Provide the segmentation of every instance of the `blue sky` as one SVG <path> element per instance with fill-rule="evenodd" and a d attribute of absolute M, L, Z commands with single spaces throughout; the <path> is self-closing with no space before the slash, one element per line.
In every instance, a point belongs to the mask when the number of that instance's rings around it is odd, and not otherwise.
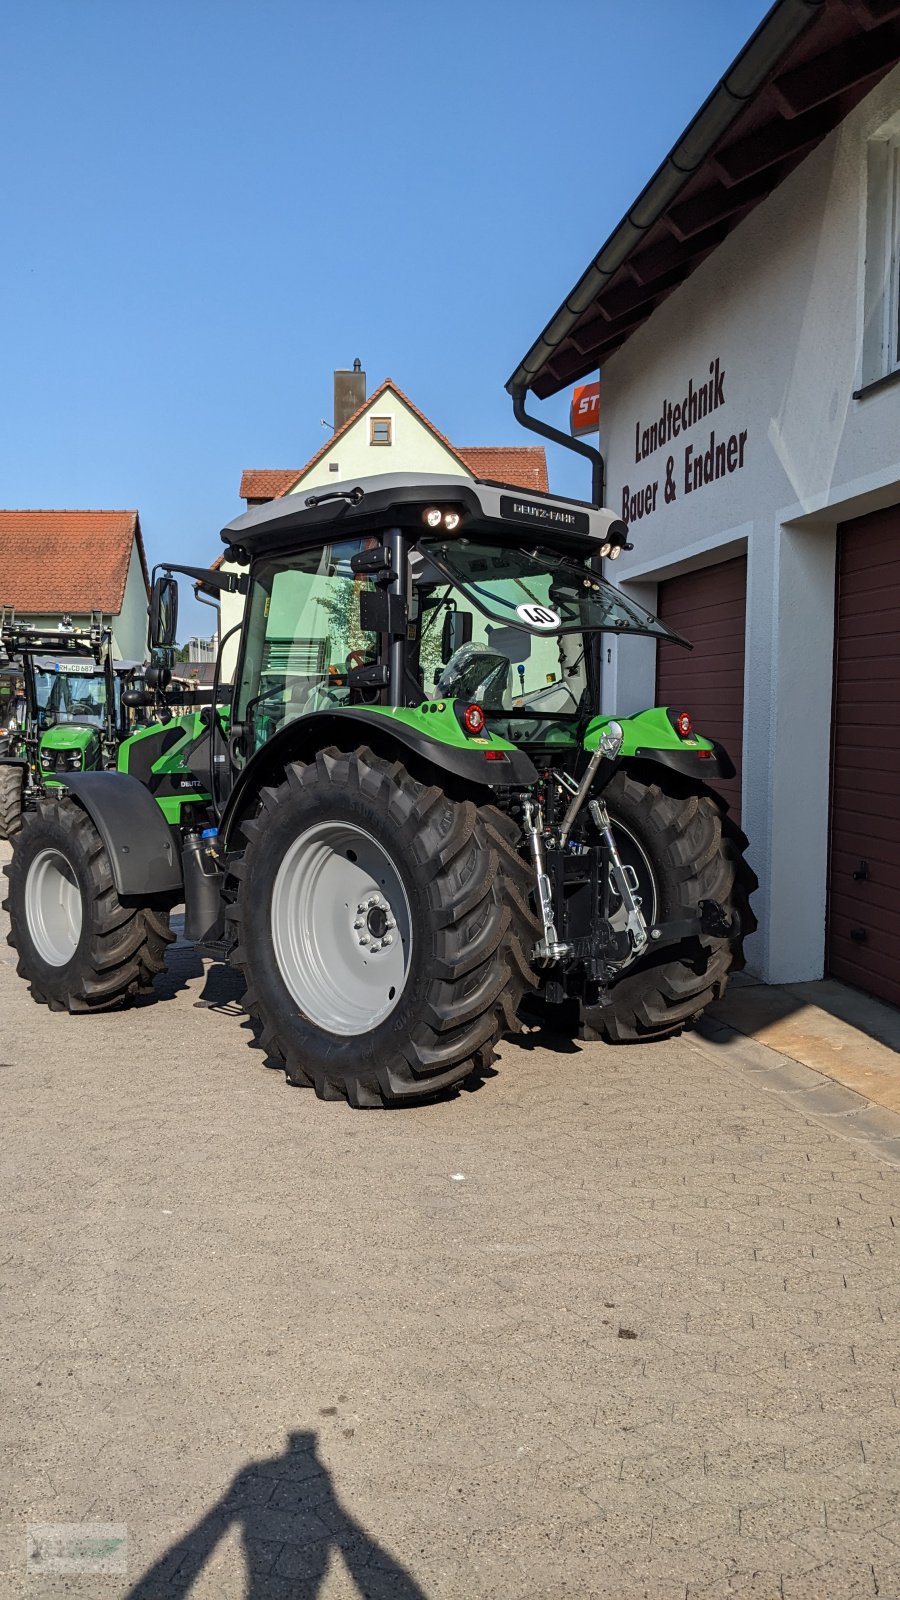
<path fill-rule="evenodd" d="M 393 0 L 0 0 L 0 178 L 5 234 L 0 259 L 0 506 L 138 508 L 151 559 L 212 560 L 220 551 L 219 528 L 243 508 L 237 493 L 241 468 L 302 465 L 326 437 L 318 419 L 331 416 L 331 370 L 361 357 L 371 389 L 389 374 L 457 445 L 534 443 L 513 420 L 504 381 L 766 11 L 763 0 L 455 0 L 452 5 Z M 588 494 L 587 467 L 553 448 L 550 485 L 562 493 Z M 209 631 L 209 611 L 184 603 L 181 629 Z M 564 398 L 541 413 L 562 423 Z"/>

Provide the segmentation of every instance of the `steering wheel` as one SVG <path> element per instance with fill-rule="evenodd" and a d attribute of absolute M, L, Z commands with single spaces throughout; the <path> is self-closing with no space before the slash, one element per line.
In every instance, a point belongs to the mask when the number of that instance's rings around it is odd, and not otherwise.
<path fill-rule="evenodd" d="M 365 666 L 366 662 L 366 651 L 357 649 L 349 652 L 347 658 L 347 662 L 348 668 Z"/>

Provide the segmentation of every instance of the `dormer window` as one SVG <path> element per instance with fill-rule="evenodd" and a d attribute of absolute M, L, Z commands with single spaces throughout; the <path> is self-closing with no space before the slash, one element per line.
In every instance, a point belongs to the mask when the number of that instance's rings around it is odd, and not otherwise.
<path fill-rule="evenodd" d="M 370 420 L 370 445 L 381 445 L 390 446 L 392 442 L 392 418 L 384 416 L 372 416 Z"/>

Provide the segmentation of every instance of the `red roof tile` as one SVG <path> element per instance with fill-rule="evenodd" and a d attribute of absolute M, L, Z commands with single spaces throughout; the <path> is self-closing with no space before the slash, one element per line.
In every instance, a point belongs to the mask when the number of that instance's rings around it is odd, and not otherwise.
<path fill-rule="evenodd" d="M 249 501 L 258 499 L 265 500 L 280 497 L 295 483 L 299 475 L 297 469 L 246 469 L 242 475 L 239 493 L 241 497 Z"/>
<path fill-rule="evenodd" d="M 145 585 L 149 591 L 148 573 L 137 511 L 23 510 L 0 510 L 0 603 L 13 606 L 21 616 L 70 613 L 79 616 L 98 609 L 111 616 L 121 613 L 133 544 L 137 545 Z"/>
<path fill-rule="evenodd" d="M 549 493 L 546 453 L 544 447 L 459 447 L 456 452 L 476 478 L 500 482 L 516 487 Z"/>

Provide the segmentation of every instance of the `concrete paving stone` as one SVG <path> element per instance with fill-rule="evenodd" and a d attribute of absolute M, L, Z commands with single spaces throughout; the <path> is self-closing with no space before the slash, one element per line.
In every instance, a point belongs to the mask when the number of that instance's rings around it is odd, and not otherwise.
<path fill-rule="evenodd" d="M 784 1600 L 781 1573 L 765 1569 L 737 1573 L 710 1584 L 687 1584 L 685 1592 L 685 1600 Z"/>
<path fill-rule="evenodd" d="M 661 1579 L 679 1580 L 684 1584 L 709 1585 L 762 1569 L 782 1572 L 787 1569 L 799 1569 L 815 1560 L 804 1547 L 784 1539 L 773 1545 L 757 1545 L 751 1541 L 742 1542 L 736 1534 L 730 1542 L 719 1537 L 685 1546 L 650 1547 L 650 1553 L 629 1561 L 631 1570 L 646 1583 Z"/>
<path fill-rule="evenodd" d="M 793 1534 L 813 1542 L 817 1536 L 816 1530 L 827 1528 L 826 1500 L 813 1491 L 798 1491 L 790 1483 L 775 1495 L 743 1502 L 737 1509 L 740 1537 L 763 1541 L 789 1537 Z"/>
<path fill-rule="evenodd" d="M 879 1558 L 873 1565 L 873 1569 L 877 1595 L 887 1600 L 895 1600 L 895 1596 L 900 1596 L 900 1562 L 892 1563 Z"/>
<path fill-rule="evenodd" d="M 782 1589 L 784 1600 L 874 1600 L 878 1593 L 873 1565 L 862 1561 L 857 1563 L 823 1563 L 800 1575 L 783 1574 Z"/>
<path fill-rule="evenodd" d="M 785 1450 L 785 1468 L 791 1475 L 808 1472 L 819 1473 L 837 1471 L 844 1465 L 854 1466 L 866 1458 L 858 1433 L 852 1426 L 838 1435 L 832 1432 L 795 1446 L 787 1446 Z"/>

